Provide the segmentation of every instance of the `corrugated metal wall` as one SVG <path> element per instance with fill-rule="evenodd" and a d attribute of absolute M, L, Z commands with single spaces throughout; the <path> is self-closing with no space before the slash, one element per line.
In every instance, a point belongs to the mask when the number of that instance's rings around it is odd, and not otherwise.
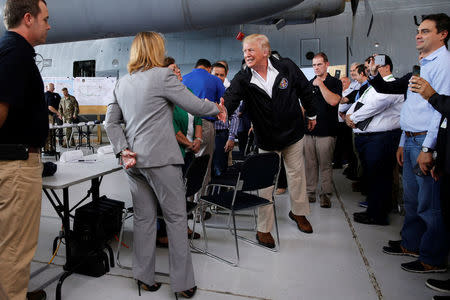
<path fill-rule="evenodd" d="M 426 3 L 410 5 L 406 2 L 402 2 L 402 7 L 395 9 L 389 7 L 391 1 L 383 0 L 384 8 L 378 8 L 375 1 L 371 1 L 374 14 L 374 22 L 370 37 L 366 37 L 369 20 L 364 7 L 364 1 L 360 5 L 355 20 L 355 32 L 350 62 L 363 60 L 372 53 L 386 53 L 392 57 L 394 64 L 394 75 L 399 76 L 410 71 L 411 67 L 415 64 L 418 56 L 415 46 L 415 35 L 416 27 L 413 21 L 413 15 L 419 16 L 425 14 L 443 12 L 450 14 L 450 2 L 436 1 L 432 3 Z M 266 34 L 270 39 L 272 48 L 278 50 L 282 56 L 289 57 L 300 65 L 300 39 L 320 38 L 320 47 L 329 57 L 331 64 L 338 65 L 346 63 L 346 37 L 350 37 L 352 20 L 348 2 L 345 12 L 338 16 L 317 20 L 314 24 L 293 25 L 277 30 L 274 26 L 244 25 L 243 29 L 246 34 L 257 33 Z M 43 76 L 72 76 L 73 61 L 80 60 L 96 59 L 96 66 L 97 76 L 116 76 L 118 69 L 120 75 L 125 74 L 132 37 L 39 46 L 36 51 L 46 59 L 52 59 L 52 67 L 45 67 L 42 72 Z M 220 59 L 225 59 L 230 62 L 231 76 L 239 69 L 242 58 L 241 43 L 234 38 L 240 29 L 239 25 L 218 29 L 212 29 L 195 32 L 186 32 L 166 34 L 167 46 L 167 53 L 175 58 L 180 66 L 183 73 L 189 72 L 198 58 L 207 58 L 213 62 Z M 111 65 L 114 58 L 120 62 L 118 68 Z M 374 47 L 375 43 L 379 44 L 378 48 Z"/>

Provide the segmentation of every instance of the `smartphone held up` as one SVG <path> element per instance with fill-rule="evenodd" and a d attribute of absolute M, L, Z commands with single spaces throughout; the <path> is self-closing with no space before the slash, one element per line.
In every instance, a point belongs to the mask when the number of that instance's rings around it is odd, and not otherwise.
<path fill-rule="evenodd" d="M 375 65 L 379 65 L 382 66 L 386 65 L 386 56 L 384 55 L 377 55 L 374 57 L 374 61 Z"/>

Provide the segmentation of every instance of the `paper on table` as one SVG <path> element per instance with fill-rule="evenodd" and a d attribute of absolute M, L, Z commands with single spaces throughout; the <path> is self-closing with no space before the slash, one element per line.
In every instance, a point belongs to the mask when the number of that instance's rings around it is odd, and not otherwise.
<path fill-rule="evenodd" d="M 60 158 L 60 162 L 75 162 L 83 158 L 83 152 L 80 150 L 75 150 L 73 151 L 69 151 L 63 152 Z"/>
<path fill-rule="evenodd" d="M 102 155 L 107 154 L 113 153 L 113 149 L 111 145 L 107 145 L 109 146 L 103 146 L 98 148 L 97 153 Z"/>

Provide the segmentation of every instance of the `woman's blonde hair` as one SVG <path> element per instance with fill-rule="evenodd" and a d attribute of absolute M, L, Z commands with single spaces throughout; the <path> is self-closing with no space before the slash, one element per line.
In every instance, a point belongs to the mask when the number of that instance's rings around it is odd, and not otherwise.
<path fill-rule="evenodd" d="M 128 65 L 127 64 L 128 72 L 131 74 L 135 72 L 148 70 L 154 67 L 164 67 L 165 51 L 165 44 L 163 36 L 161 34 L 154 32 L 141 32 L 137 34 L 132 43 L 130 53 L 130 59 Z"/>

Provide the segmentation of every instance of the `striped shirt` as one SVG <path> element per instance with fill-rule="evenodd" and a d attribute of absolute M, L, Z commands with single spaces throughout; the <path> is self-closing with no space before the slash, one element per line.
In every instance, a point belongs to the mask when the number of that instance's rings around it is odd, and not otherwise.
<path fill-rule="evenodd" d="M 237 132 L 239 125 L 239 120 L 238 115 L 239 109 L 238 109 L 236 110 L 235 110 L 231 117 L 231 121 L 229 120 L 225 123 L 219 120 L 215 121 L 214 124 L 214 128 L 217 130 L 229 130 L 229 135 L 228 140 L 234 140 L 237 134 Z"/>

